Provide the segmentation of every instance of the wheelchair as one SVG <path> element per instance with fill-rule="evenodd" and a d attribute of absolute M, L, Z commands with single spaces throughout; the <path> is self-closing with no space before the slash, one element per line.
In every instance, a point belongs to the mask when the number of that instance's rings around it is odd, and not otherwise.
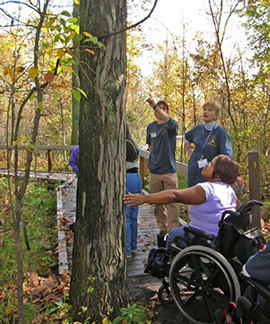
<path fill-rule="evenodd" d="M 261 243 L 265 243 L 258 228 L 249 229 L 252 225 L 252 216 L 251 212 L 254 205 L 263 205 L 260 201 L 252 200 L 243 204 L 236 212 L 230 211 L 225 211 L 219 224 L 220 229 L 217 238 L 210 234 L 187 226 L 184 229 L 185 233 L 184 237 L 177 237 L 171 245 L 170 249 L 162 248 L 157 248 L 149 257 L 145 272 L 161 279 L 162 284 L 158 292 L 160 302 L 166 304 L 174 302 L 184 317 L 192 323 L 202 324 L 219 323 L 217 316 L 218 310 L 224 310 L 229 302 L 238 300 L 248 284 L 244 279 L 238 276 L 242 269 L 242 265 L 246 262 L 247 258 L 258 250 Z M 252 245 L 254 239 L 254 251 L 247 256 L 243 257 L 242 249 L 236 255 L 234 246 L 239 244 L 239 237 L 250 234 L 250 242 Z M 209 246 L 216 239 L 216 248 Z M 256 237 L 252 237 L 251 232 L 256 233 Z"/>

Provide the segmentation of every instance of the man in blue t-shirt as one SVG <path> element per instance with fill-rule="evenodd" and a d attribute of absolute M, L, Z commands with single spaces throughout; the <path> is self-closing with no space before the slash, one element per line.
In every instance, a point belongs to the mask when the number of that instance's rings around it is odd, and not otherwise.
<path fill-rule="evenodd" d="M 169 115 L 169 110 L 168 105 L 164 100 L 159 100 L 156 105 L 154 100 L 151 96 L 146 100 L 153 109 L 157 120 L 151 123 L 147 127 L 147 136 L 146 143 L 148 144 L 150 153 L 148 165 L 149 169 L 149 181 L 151 193 L 154 193 L 169 189 L 178 189 L 178 180 L 175 167 L 176 163 L 175 158 L 176 142 L 176 138 L 178 127 L 177 122 L 173 120 Z M 165 205 L 159 204 L 155 206 L 154 212 L 161 235 L 158 239 L 168 233 L 172 229 L 179 226 L 179 205 L 175 203 Z"/>

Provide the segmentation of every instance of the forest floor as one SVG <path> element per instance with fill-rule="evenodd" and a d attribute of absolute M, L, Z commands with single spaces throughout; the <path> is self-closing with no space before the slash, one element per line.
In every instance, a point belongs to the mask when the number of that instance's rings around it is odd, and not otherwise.
<path fill-rule="evenodd" d="M 161 304 L 158 298 L 157 294 L 158 290 L 162 283 L 159 279 L 155 278 L 150 275 L 142 275 L 144 276 L 130 277 L 128 279 L 128 285 L 130 298 L 139 305 L 146 307 L 149 311 L 151 323 L 156 324 L 187 324 L 189 323 L 183 316 L 178 309 L 175 303 L 167 305 Z"/>

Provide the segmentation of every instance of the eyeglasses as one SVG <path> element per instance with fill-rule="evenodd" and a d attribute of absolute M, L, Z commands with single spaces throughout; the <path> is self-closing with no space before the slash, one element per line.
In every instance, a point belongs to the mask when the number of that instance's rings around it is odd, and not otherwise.
<path fill-rule="evenodd" d="M 216 164 L 212 161 L 208 163 L 209 168 L 210 167 L 214 167 L 215 165 Z"/>

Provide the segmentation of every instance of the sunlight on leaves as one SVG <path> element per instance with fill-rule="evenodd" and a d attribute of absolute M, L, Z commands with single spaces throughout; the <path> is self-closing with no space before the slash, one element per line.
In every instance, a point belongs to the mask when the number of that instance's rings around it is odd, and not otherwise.
<path fill-rule="evenodd" d="M 80 4 L 80 0 L 74 0 L 74 4 L 80 5 L 78 4 Z"/>

